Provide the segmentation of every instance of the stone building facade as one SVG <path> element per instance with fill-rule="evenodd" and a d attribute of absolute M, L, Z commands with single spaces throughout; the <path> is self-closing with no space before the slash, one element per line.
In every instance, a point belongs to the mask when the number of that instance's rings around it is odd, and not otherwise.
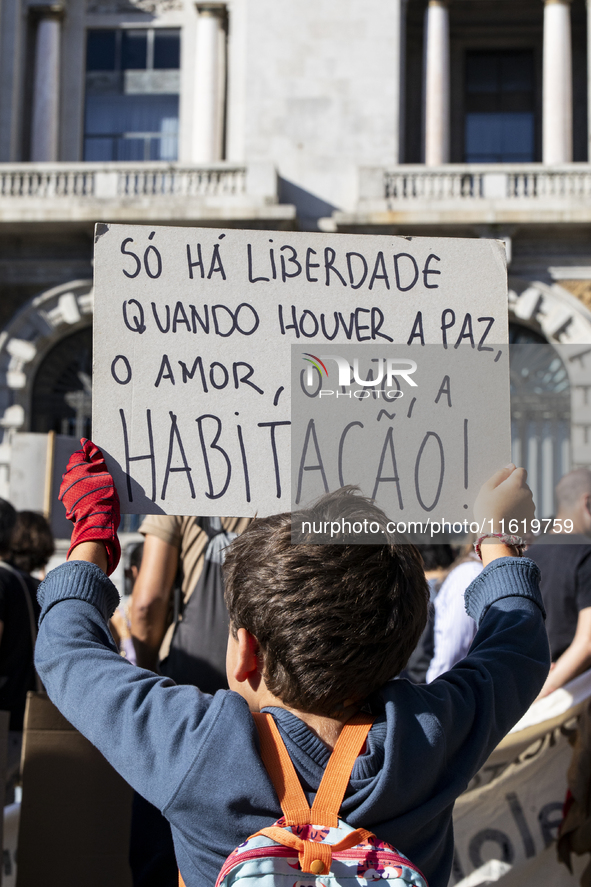
<path fill-rule="evenodd" d="M 18 431 L 75 433 L 87 429 L 90 399 L 92 296 L 92 231 L 97 221 L 503 238 L 509 258 L 512 334 L 516 341 L 591 344 L 591 191 L 590 136 L 591 16 L 582 0 L 266 0 L 0 0 L 0 427 L 0 492 L 9 493 L 10 436 Z M 541 414 L 515 434 L 517 452 L 539 467 L 550 458 L 553 477 L 575 464 L 591 464 L 591 402 L 587 405 L 588 387 L 564 357 L 567 384 L 549 381 L 549 397 L 563 393 L 559 418 Z M 571 444 L 556 446 L 556 422 L 574 422 Z"/>

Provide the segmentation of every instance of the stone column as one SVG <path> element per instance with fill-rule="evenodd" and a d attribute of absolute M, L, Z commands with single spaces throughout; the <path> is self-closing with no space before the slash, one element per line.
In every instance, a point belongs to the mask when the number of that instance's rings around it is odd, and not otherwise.
<path fill-rule="evenodd" d="M 572 71 L 570 9 L 570 0 L 545 0 L 544 14 L 543 63 L 543 162 L 547 164 L 567 163 L 572 161 Z"/>
<path fill-rule="evenodd" d="M 588 125 L 588 162 L 591 162 L 591 0 L 587 0 L 586 4 L 587 10 L 587 103 Z"/>
<path fill-rule="evenodd" d="M 424 64 L 425 88 L 424 108 L 425 120 L 425 162 L 429 167 L 449 163 L 450 130 L 450 79 L 449 46 L 449 14 L 446 0 L 429 0 L 425 18 Z"/>
<path fill-rule="evenodd" d="M 397 52 L 394 87 L 395 91 L 393 113 L 396 126 L 394 164 L 402 163 L 404 159 L 405 121 L 405 79 L 406 57 L 406 12 L 407 0 L 394 0 L 393 5 L 394 25 L 395 29 L 394 42 Z"/>
<path fill-rule="evenodd" d="M 61 20 L 64 8 L 60 5 L 32 7 L 32 12 L 37 14 L 38 20 L 35 47 L 34 78 L 32 113 L 31 144 L 31 158 L 32 162 L 54 161 L 58 160 L 59 135 L 60 50 Z"/>
<path fill-rule="evenodd" d="M 198 4 L 197 9 L 198 13 L 195 70 L 195 92 L 193 142 L 193 160 L 201 164 L 220 160 L 222 156 L 223 115 L 224 97 L 225 71 L 224 36 L 225 7 L 221 5 Z"/>

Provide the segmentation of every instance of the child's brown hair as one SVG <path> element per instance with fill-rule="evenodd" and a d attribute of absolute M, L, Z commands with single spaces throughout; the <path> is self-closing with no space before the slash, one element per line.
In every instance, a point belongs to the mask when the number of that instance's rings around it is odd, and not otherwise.
<path fill-rule="evenodd" d="M 264 677 L 268 689 L 288 706 L 305 712 L 333 716 L 352 702 L 360 702 L 402 671 L 426 624 L 429 596 L 420 554 L 414 545 L 393 543 L 387 532 L 387 517 L 376 505 L 356 493 L 355 488 L 345 488 L 328 494 L 309 509 L 297 512 L 298 525 L 336 520 L 379 522 L 386 544 L 292 544 L 292 515 L 287 513 L 254 520 L 245 532 L 229 547 L 224 568 L 227 603 L 233 635 L 242 626 L 257 638 L 264 658 Z"/>

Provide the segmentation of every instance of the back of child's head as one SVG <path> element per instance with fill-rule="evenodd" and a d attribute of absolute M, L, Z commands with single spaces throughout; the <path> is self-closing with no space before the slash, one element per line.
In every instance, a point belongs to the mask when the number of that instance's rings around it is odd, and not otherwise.
<path fill-rule="evenodd" d="M 311 508 L 297 512 L 298 527 L 323 523 L 338 516 L 343 520 L 379 524 L 387 544 L 315 544 L 311 533 L 304 544 L 292 544 L 292 515 L 288 513 L 255 520 L 229 547 L 224 568 L 227 603 L 233 635 L 243 627 L 257 638 L 264 660 L 264 678 L 268 689 L 286 705 L 304 712 L 333 716 L 352 703 L 361 702 L 402 671 L 426 624 L 429 598 L 421 557 L 414 545 L 394 543 L 386 530 L 388 519 L 378 507 L 349 487 L 324 496 Z"/>

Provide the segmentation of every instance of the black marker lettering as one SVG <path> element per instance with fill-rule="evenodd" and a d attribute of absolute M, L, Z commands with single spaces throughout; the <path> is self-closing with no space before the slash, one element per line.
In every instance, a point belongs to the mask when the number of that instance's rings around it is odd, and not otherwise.
<path fill-rule="evenodd" d="M 312 277 L 310 273 L 310 269 L 320 267 L 320 263 L 315 263 L 311 262 L 311 256 L 317 254 L 315 250 L 311 248 L 308 248 L 306 254 L 306 277 L 308 282 L 318 282 L 318 278 Z"/>
<path fill-rule="evenodd" d="M 191 247 L 188 243 L 186 246 L 189 275 L 190 279 L 194 279 L 193 268 L 198 267 L 200 270 L 200 275 L 203 280 L 205 272 L 203 264 L 201 244 L 197 243 L 197 261 L 192 261 Z"/>
<path fill-rule="evenodd" d="M 435 508 L 439 500 L 443 483 L 445 470 L 445 463 L 443 445 L 440 437 L 434 432 L 430 431 L 426 433 L 419 450 L 415 464 L 415 488 L 417 499 L 424 511 L 431 512 Z M 427 506 L 424 502 L 421 495 L 419 483 L 419 476 L 421 460 L 426 446 L 432 436 L 437 443 L 439 448 L 440 464 L 440 475 L 437 490 L 431 506 Z M 429 462 L 431 465 L 431 458 Z"/>
<path fill-rule="evenodd" d="M 304 471 L 320 471 L 324 487 L 326 493 L 329 489 L 320 451 L 316 433 L 314 420 L 310 418 L 307 428 L 299 466 L 297 492 L 296 493 L 296 504 L 300 503 L 303 475 Z M 317 460 L 316 464 L 306 466 L 305 464 L 310 438 L 312 440 Z"/>
<path fill-rule="evenodd" d="M 226 281 L 226 276 L 220 254 L 219 249 L 220 245 L 216 243 L 213 247 L 212 257 L 210 267 L 207 277 L 209 280 L 214 273 L 221 273 L 223 280 Z"/>
<path fill-rule="evenodd" d="M 254 368 L 249 364 L 243 361 L 238 361 L 233 363 L 233 375 L 235 388 L 238 389 L 240 383 L 247 384 L 261 395 L 265 392 L 252 382 L 249 381 L 254 373 Z M 238 367 L 244 367 L 247 371 L 244 375 L 239 378 L 238 373 Z"/>
<path fill-rule="evenodd" d="M 130 470 L 130 465 L 132 462 L 150 460 L 151 464 L 151 473 L 152 489 L 151 500 L 155 503 L 156 495 L 156 471 L 154 446 L 151 417 L 151 411 L 146 409 L 146 415 L 148 434 L 149 447 L 150 451 L 148 455 L 130 456 L 129 451 L 129 443 L 127 427 L 124 410 L 120 409 L 119 411 L 122 427 L 124 441 L 125 463 L 125 468 L 127 485 L 128 501 L 133 502 L 132 488 Z"/>
<path fill-rule="evenodd" d="M 287 279 L 296 277 L 300 275 L 302 271 L 302 265 L 297 259 L 297 252 L 293 246 L 285 245 L 280 248 L 281 256 L 280 256 L 282 276 L 282 280 L 284 283 Z M 286 266 L 286 258 L 283 254 L 283 250 L 291 250 L 291 255 L 287 257 L 287 261 L 295 266 L 296 270 L 291 273 L 288 272 Z"/>
<path fill-rule="evenodd" d="M 347 252 L 346 257 L 349 279 L 352 289 L 359 289 L 366 280 L 368 272 L 368 265 L 364 256 L 357 252 Z M 363 266 L 363 272 L 360 280 L 356 283 L 354 283 L 354 275 L 352 259 L 354 257 L 360 259 Z"/>
<path fill-rule="evenodd" d="M 132 380 L 132 370 L 128 359 L 123 355 L 117 355 L 112 362 L 111 367 L 111 373 L 114 380 L 121 385 L 126 385 Z M 120 378 L 116 371 L 116 366 L 119 361 L 123 361 L 126 369 L 126 378 Z"/>
<path fill-rule="evenodd" d="M 359 421 L 353 421 L 345 427 L 341 435 L 339 443 L 338 458 L 338 472 L 339 482 L 341 487 L 345 486 L 345 482 L 343 478 L 343 453 L 345 440 L 351 428 L 356 426 L 364 428 L 364 424 Z"/>
<path fill-rule="evenodd" d="M 434 254 L 430 254 L 427 259 L 424 266 L 422 274 L 423 274 L 423 280 L 425 288 L 437 288 L 440 286 L 437 284 L 428 284 L 428 275 L 440 275 L 441 271 L 434 269 L 430 269 L 429 266 L 432 260 L 441 261 L 439 257 Z"/>
<path fill-rule="evenodd" d="M 231 477 L 232 469 L 230 458 L 224 449 L 217 444 L 222 431 L 222 423 L 218 416 L 210 414 L 204 414 L 196 419 L 197 422 L 204 464 L 209 490 L 204 492 L 206 497 L 213 500 L 220 498 L 224 495 L 229 485 Z M 219 451 L 226 464 L 226 477 L 225 482 L 220 492 L 216 493 L 214 491 L 207 449 Z M 217 425 L 213 440 L 206 446 L 203 427 L 203 423 L 205 419 L 212 419 Z"/>
<path fill-rule="evenodd" d="M 169 379 L 172 383 L 174 387 L 175 381 L 171 365 L 168 357 L 165 353 L 162 358 L 160 367 L 157 379 L 155 383 L 155 387 L 159 387 L 160 382 L 164 379 Z"/>
<path fill-rule="evenodd" d="M 190 490 L 191 498 L 195 498 L 195 492 L 191 475 L 191 469 L 187 461 L 183 444 L 177 424 L 177 417 L 171 410 L 169 413 L 171 421 L 167 462 L 164 480 L 160 499 L 165 500 L 169 476 L 173 472 L 185 472 Z M 183 463 L 183 467 L 171 467 L 173 456 L 174 440 L 176 439 L 180 452 L 181 459 Z"/>
<path fill-rule="evenodd" d="M 191 327 L 184 307 L 181 301 L 177 301 L 173 317 L 172 332 L 176 333 L 178 324 L 184 324 L 189 332 L 191 332 Z"/>
<path fill-rule="evenodd" d="M 441 323 L 442 337 L 442 341 L 444 348 L 447 348 L 447 330 L 451 328 L 455 323 L 455 312 L 451 309 L 446 309 L 442 312 Z M 448 314 L 450 317 L 450 321 L 451 322 L 447 323 L 447 318 Z"/>
<path fill-rule="evenodd" d="M 414 339 L 418 338 L 422 346 L 425 346 L 423 327 L 422 312 L 418 311 L 416 316 L 410 336 L 408 340 L 407 345 L 411 345 Z"/>
<path fill-rule="evenodd" d="M 454 346 L 456 350 L 463 339 L 468 339 L 472 348 L 476 347 L 475 346 L 472 327 L 472 319 L 470 313 L 466 313 L 459 336 Z"/>
<path fill-rule="evenodd" d="M 125 325 L 132 331 L 141 334 L 147 329 L 144 320 L 144 311 L 140 302 L 135 299 L 130 299 L 129 302 L 124 301 L 122 307 L 123 317 Z M 138 314 L 133 316 L 134 325 L 130 324 L 127 314 L 127 304 L 131 305 L 135 304 L 138 310 Z"/>
<path fill-rule="evenodd" d="M 440 386 L 438 393 L 435 399 L 435 404 L 438 404 L 440 399 L 442 395 L 446 395 L 447 399 L 448 406 L 452 408 L 450 375 L 445 375 Z"/>
<path fill-rule="evenodd" d="M 376 307 L 372 307 L 371 312 L 371 338 L 375 340 L 378 337 L 382 338 L 389 342 L 393 342 L 392 338 L 386 334 L 379 332 L 384 322 L 384 315 L 380 308 Z"/>
<path fill-rule="evenodd" d="M 336 251 L 330 247 L 325 247 L 324 252 L 325 278 L 325 285 L 330 286 L 330 272 L 332 271 L 340 280 L 346 288 L 347 284 L 340 272 L 334 267 L 334 263 L 336 256 Z"/>
<path fill-rule="evenodd" d="M 276 442 L 275 429 L 280 426 L 291 426 L 291 421 L 280 421 L 278 422 L 271 422 L 257 423 L 258 427 L 268 427 L 270 430 L 270 436 L 276 483 L 276 492 L 277 498 L 281 498 L 281 483 L 280 472 Z"/>
<path fill-rule="evenodd" d="M 316 336 L 318 332 L 319 328 L 319 324 L 317 319 L 313 313 L 307 309 L 302 312 L 299 323 L 300 331 L 302 335 L 308 338 L 312 338 Z M 308 316 L 311 318 L 314 325 L 311 332 L 304 329 L 304 324 L 306 316 Z"/>
<path fill-rule="evenodd" d="M 332 340 L 335 338 L 338 332 L 339 320 L 337 312 L 333 312 L 334 322 L 334 329 L 332 335 L 327 332 L 325 324 L 325 315 L 321 313 L 321 326 L 323 334 L 327 339 Z"/>
<path fill-rule="evenodd" d="M 128 272 L 124 269 L 122 269 L 125 276 L 132 279 L 138 276 L 141 270 L 141 262 L 139 258 L 135 253 L 130 250 L 125 249 L 128 243 L 133 243 L 133 238 L 127 238 L 122 242 L 121 247 L 121 252 L 122 254 L 131 256 L 136 262 L 136 270 L 132 273 Z"/>
<path fill-rule="evenodd" d="M 378 279 L 384 280 L 387 289 L 390 290 L 390 283 L 386 268 L 383 252 L 379 251 L 377 255 L 373 272 L 369 285 L 369 290 L 373 289 L 374 282 Z M 378 273 L 378 268 L 381 268 L 382 274 Z"/>
<path fill-rule="evenodd" d="M 362 336 L 361 331 L 370 329 L 370 325 L 361 325 L 359 316 L 361 312 L 370 314 L 370 309 L 357 308 L 355 311 L 355 327 L 357 340 L 360 342 L 364 341 L 368 341 L 371 339 L 371 335 Z"/>
<path fill-rule="evenodd" d="M 406 253 L 402 253 L 393 255 L 396 283 L 398 290 L 404 292 L 408 291 L 416 285 L 419 275 L 419 268 L 413 256 Z M 412 264 L 414 273 L 412 281 L 406 286 L 402 285 L 401 281 L 400 260 L 403 258 L 409 259 Z"/>
<path fill-rule="evenodd" d="M 197 322 L 199 323 L 205 334 L 209 334 L 209 312 L 207 304 L 203 306 L 205 320 L 202 319 L 194 305 L 190 305 L 192 329 L 192 333 L 197 334 Z"/>
<path fill-rule="evenodd" d="M 250 283 L 255 283 L 261 281 L 269 282 L 269 278 L 261 276 L 259 277 L 253 278 L 252 274 L 253 270 L 252 261 L 252 248 L 251 244 L 247 244 L 248 268 L 248 278 Z"/>
<path fill-rule="evenodd" d="M 387 430 L 381 453 L 379 465 L 371 498 L 375 500 L 381 483 L 395 483 L 396 487 L 399 509 L 403 510 L 403 502 L 396 460 L 393 438 L 393 429 L 391 425 Z M 392 476 L 383 476 L 382 473 L 387 450 L 389 450 L 393 472 Z"/>
<path fill-rule="evenodd" d="M 156 303 L 152 302 L 151 304 L 152 310 L 153 315 L 156 321 L 156 323 L 161 333 L 168 333 L 170 326 L 170 309 L 168 305 L 165 306 L 166 312 L 166 326 L 164 327 L 161 323 L 157 312 L 157 308 Z"/>
<path fill-rule="evenodd" d="M 153 244 L 147 247 L 144 253 L 144 267 L 147 274 L 151 279 L 156 279 L 160 277 L 162 272 L 162 261 L 161 256 L 158 250 Z M 155 263 L 150 259 L 150 253 L 154 254 L 156 258 L 156 266 L 154 270 L 151 266 Z"/>
<path fill-rule="evenodd" d="M 178 362 L 181 367 L 182 373 L 182 379 L 183 383 L 193 379 L 193 378 L 198 367 L 199 369 L 204 393 L 208 393 L 208 389 L 207 385 L 201 356 L 197 356 L 190 371 L 184 362 L 179 360 Z"/>
<path fill-rule="evenodd" d="M 479 323 L 487 322 L 487 325 L 482 336 L 479 341 L 477 349 L 479 351 L 494 351 L 494 348 L 489 346 L 483 346 L 488 334 L 494 323 L 494 317 L 479 317 L 477 319 Z"/>

